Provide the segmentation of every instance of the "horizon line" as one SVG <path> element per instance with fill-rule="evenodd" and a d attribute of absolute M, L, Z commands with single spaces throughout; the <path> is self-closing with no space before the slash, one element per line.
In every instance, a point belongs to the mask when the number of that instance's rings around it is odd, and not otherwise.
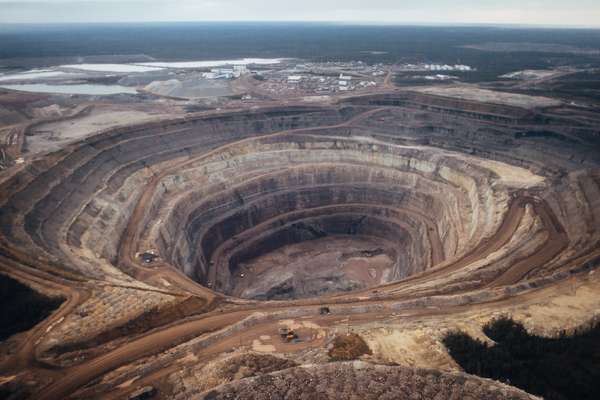
<path fill-rule="evenodd" d="M 65 25 L 114 25 L 133 24 L 137 25 L 150 24 L 244 24 L 315 24 L 365 26 L 379 26 L 432 27 L 474 27 L 507 28 L 550 29 L 577 29 L 600 30 L 600 25 L 584 25 L 521 23 L 465 22 L 416 22 L 400 21 L 396 22 L 388 21 L 358 21 L 304 20 L 183 20 L 179 21 L 157 20 L 140 21 L 138 20 L 125 20 L 121 21 L 73 21 L 51 22 L 6 22 L 0 21 L 4 25 L 16 26 Z"/>

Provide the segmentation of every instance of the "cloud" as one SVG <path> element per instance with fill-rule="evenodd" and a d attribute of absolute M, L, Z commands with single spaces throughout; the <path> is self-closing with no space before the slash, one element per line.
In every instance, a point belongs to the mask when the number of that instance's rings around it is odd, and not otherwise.
<path fill-rule="evenodd" d="M 414 23 L 514 23 L 586 25 L 600 25 L 600 2 L 593 0 L 554 1 L 550 0 L 505 0 L 501 2 L 488 0 L 430 0 L 426 2 L 414 0 L 371 0 L 367 2 L 363 0 L 305 0 L 301 1 L 267 0 L 124 0 L 22 0 L 16 1 L 0 0 L 0 22 L 96 22 L 169 21 L 277 20 L 314 21 L 359 21 Z"/>

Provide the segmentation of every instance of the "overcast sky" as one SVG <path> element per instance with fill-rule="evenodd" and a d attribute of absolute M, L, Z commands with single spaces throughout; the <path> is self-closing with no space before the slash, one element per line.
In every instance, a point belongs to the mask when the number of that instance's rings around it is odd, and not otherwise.
<path fill-rule="evenodd" d="M 408 0 L 228 0 L 20 0 L 16 1 L 0 0 L 0 22 L 20 23 L 33 22 L 100 22 L 163 21 L 334 21 L 400 23 L 456 23 L 529 24 L 600 27 L 600 0 Z"/>

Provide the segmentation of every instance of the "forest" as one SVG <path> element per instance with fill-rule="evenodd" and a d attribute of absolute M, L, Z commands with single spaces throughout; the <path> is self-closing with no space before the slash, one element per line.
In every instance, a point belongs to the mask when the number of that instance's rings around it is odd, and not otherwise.
<path fill-rule="evenodd" d="M 533 394 L 541 396 L 548 400 L 585 400 L 600 399 L 600 329 L 600 323 L 596 322 L 580 328 L 569 334 L 563 331 L 558 337 L 548 338 L 529 334 L 522 324 L 506 317 L 502 317 L 491 321 L 483 327 L 483 332 L 496 344 L 490 345 L 463 332 L 451 332 L 444 338 L 444 342 L 454 360 L 468 373 L 504 382 Z"/>
<path fill-rule="evenodd" d="M 60 306 L 65 299 L 59 298 L 50 298 L 42 295 L 17 281 L 0 273 L 0 341 L 4 340 L 16 333 L 28 330 L 44 319 Z"/>

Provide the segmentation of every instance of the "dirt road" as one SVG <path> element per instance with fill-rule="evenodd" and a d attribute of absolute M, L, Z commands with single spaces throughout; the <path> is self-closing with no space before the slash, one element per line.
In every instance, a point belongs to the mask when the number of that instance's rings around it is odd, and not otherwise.
<path fill-rule="evenodd" d="M 250 306 L 230 306 L 228 310 L 221 312 L 217 311 L 191 321 L 176 324 L 142 336 L 129 342 L 114 350 L 81 365 L 65 370 L 62 378 L 40 392 L 37 398 L 41 400 L 60 399 L 94 379 L 120 366 L 131 362 L 144 356 L 161 352 L 171 347 L 176 343 L 224 329 L 257 312 L 270 313 L 291 310 L 297 311 L 301 308 L 313 309 L 317 305 L 332 305 L 351 304 L 357 302 L 357 298 L 366 293 L 358 293 L 301 301 L 256 303 Z M 454 271 L 485 257 L 505 245 L 515 232 L 523 216 L 526 204 L 531 204 L 550 234 L 545 246 L 526 259 L 522 260 L 488 286 L 492 287 L 517 281 L 525 274 L 539 266 L 554 255 L 555 251 L 548 252 L 549 249 L 563 248 L 566 239 L 562 229 L 551 215 L 551 209 L 540 200 L 525 196 L 519 196 L 512 201 L 504 220 L 495 235 L 483 242 L 474 250 L 458 261 L 390 285 L 378 288 L 380 292 L 394 292 L 397 288 Z M 406 311 L 406 315 L 429 315 L 439 313 L 446 314 L 461 311 L 465 306 L 457 306 L 442 309 L 429 309 L 416 308 Z M 383 306 L 402 298 L 391 296 L 381 300 L 363 300 L 361 304 L 377 303 Z M 375 313 L 358 313 L 352 317 L 375 322 L 378 317 Z M 233 332 L 226 340 L 235 342 L 237 335 L 242 334 Z M 267 323 L 272 325 L 275 330 L 276 321 Z M 210 346 L 219 346 L 220 341 Z"/>
<path fill-rule="evenodd" d="M 172 292 L 199 297 L 208 303 L 218 303 L 217 308 L 205 314 L 170 324 L 135 337 L 115 349 L 74 367 L 52 371 L 53 376 L 61 376 L 49 386 L 41 389 L 33 398 L 45 400 L 62 399 L 84 385 L 108 372 L 146 356 L 160 353 L 180 343 L 225 329 L 256 313 L 271 315 L 278 314 L 269 321 L 257 323 L 252 329 L 276 329 L 279 319 L 286 318 L 286 312 L 315 312 L 315 319 L 326 323 L 328 318 L 341 318 L 350 316 L 357 321 L 376 321 L 386 314 L 364 310 L 374 304 L 388 309 L 395 303 L 418 297 L 420 293 L 402 294 L 403 290 L 462 269 L 489 256 L 507 244 L 515 234 L 525 214 L 526 207 L 530 205 L 533 213 L 540 218 L 543 228 L 549 233 L 546 242 L 531 255 L 514 263 L 510 268 L 482 287 L 491 289 L 518 282 L 552 259 L 568 245 L 568 237 L 551 209 L 544 201 L 525 193 L 515 193 L 496 232 L 490 237 L 480 242 L 468 253 L 456 260 L 446 260 L 436 225 L 430 218 L 420 215 L 427 225 L 434 267 L 398 282 L 378 287 L 376 293 L 371 289 L 313 299 L 263 302 L 236 300 L 200 286 L 166 262 L 158 262 L 147 268 L 136 259 L 137 244 L 147 209 L 161 180 L 178 170 L 222 151 L 229 146 L 235 146 L 262 138 L 289 135 L 297 133 L 308 134 L 312 131 L 349 127 L 384 109 L 376 108 L 357 115 L 339 124 L 289 130 L 241 140 L 221 147 L 193 158 L 183 157 L 169 167 L 154 175 L 147 183 L 134 209 L 120 242 L 116 264 L 129 274 L 145 281 L 164 279 L 173 284 Z M 39 271 L 33 268 L 22 274 L 31 280 L 39 279 L 44 285 L 55 285 L 56 290 L 67 294 L 67 301 L 49 318 L 30 332 L 15 354 L 0 364 L 0 371 L 27 367 L 37 362 L 36 347 L 47 331 L 71 312 L 86 298 L 86 290 L 77 290 L 74 283 L 45 273 L 42 266 Z M 464 311 L 470 306 L 433 307 L 411 306 L 401 313 L 406 317 L 450 314 Z M 199 354 L 200 359 L 217 351 L 227 351 L 239 338 L 249 333 L 233 331 L 228 336 L 213 343 L 210 350 Z M 317 316 L 318 306 L 341 307 L 344 311 L 334 317 Z M 7 269 L 17 271 L 27 267 L 15 264 L 9 259 L 0 258 L 0 264 L 8 265 Z M 499 297 L 486 305 L 519 300 Z M 392 76 L 390 72 L 385 81 L 389 84 Z"/>

